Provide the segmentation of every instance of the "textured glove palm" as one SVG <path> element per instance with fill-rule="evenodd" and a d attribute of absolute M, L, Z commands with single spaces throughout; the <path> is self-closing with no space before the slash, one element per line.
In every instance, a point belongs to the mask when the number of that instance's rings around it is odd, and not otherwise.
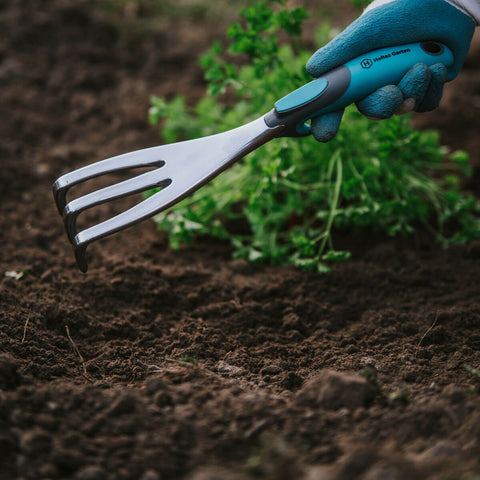
<path fill-rule="evenodd" d="M 411 110 L 422 112 L 433 110 L 439 105 L 445 81 L 454 79 L 464 62 L 474 32 L 475 24 L 472 18 L 444 0 L 395 0 L 367 11 L 327 45 L 316 52 L 307 63 L 307 71 L 314 77 L 319 77 L 330 70 L 356 57 L 376 49 L 421 41 L 436 40 L 448 46 L 454 54 L 455 62 L 448 71 L 441 63 L 428 68 L 425 64 L 417 64 L 407 73 L 399 84 L 385 86 L 356 104 L 360 112 L 370 118 L 385 119 L 396 113 L 404 113 Z M 312 118 L 312 132 L 317 141 L 326 142 L 332 139 L 338 131 L 343 114 L 343 110 Z"/>

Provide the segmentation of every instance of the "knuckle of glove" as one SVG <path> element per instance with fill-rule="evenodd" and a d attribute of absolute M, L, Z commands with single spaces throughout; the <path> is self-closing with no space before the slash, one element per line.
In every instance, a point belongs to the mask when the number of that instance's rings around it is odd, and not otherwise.
<path fill-rule="evenodd" d="M 442 64 L 436 64 L 431 67 L 421 64 L 417 64 L 406 74 L 398 86 L 402 92 L 405 99 L 413 99 L 415 102 L 414 110 L 418 112 L 425 112 L 433 110 L 438 107 L 443 93 L 443 87 L 447 77 L 447 68 Z"/>
<path fill-rule="evenodd" d="M 391 85 L 379 89 L 364 99 L 356 103 L 358 110 L 365 116 L 372 119 L 386 119 L 395 114 L 402 104 L 404 99 L 402 92 L 397 86 Z"/>
<path fill-rule="evenodd" d="M 432 78 L 432 72 L 427 65 L 420 63 L 413 66 L 402 79 L 398 86 L 402 93 L 405 99 L 412 98 L 419 102 L 423 99 Z"/>

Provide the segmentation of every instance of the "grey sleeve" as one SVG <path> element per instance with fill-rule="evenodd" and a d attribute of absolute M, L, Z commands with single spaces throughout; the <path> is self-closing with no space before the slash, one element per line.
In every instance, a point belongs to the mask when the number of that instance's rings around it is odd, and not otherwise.
<path fill-rule="evenodd" d="M 445 0 L 447 1 L 458 8 L 459 8 L 474 18 L 478 26 L 480 23 L 480 0 Z"/>

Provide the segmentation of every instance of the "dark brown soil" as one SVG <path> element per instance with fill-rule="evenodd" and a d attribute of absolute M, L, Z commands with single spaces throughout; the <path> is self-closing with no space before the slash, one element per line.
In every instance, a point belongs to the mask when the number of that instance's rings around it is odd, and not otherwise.
<path fill-rule="evenodd" d="M 480 243 L 443 251 L 419 238 L 407 241 L 357 239 L 354 260 L 338 265 L 329 275 L 310 275 L 291 268 L 250 265 L 231 260 L 229 247 L 207 240 L 177 253 L 168 249 L 164 236 L 149 221 L 91 247 L 89 274 L 78 273 L 49 189 L 58 175 L 95 160 L 158 143 L 158 132 L 147 125 L 149 94 L 172 95 L 181 91 L 192 101 L 202 94 L 202 78 L 195 59 L 224 29 L 218 24 L 179 19 L 171 24 L 161 18 L 145 32 L 134 19 L 125 17 L 123 28 L 118 28 L 118 15 L 105 14 L 84 1 L 63 0 L 39 1 L 0 1 L 0 212 L 0 479 L 14 479 L 250 479 L 480 479 L 480 378 L 464 367 L 480 367 Z M 480 60 L 476 49 L 461 77 L 448 88 L 442 109 L 416 120 L 423 126 L 437 126 L 451 148 L 468 148 L 477 167 L 470 189 L 479 192 Z"/>

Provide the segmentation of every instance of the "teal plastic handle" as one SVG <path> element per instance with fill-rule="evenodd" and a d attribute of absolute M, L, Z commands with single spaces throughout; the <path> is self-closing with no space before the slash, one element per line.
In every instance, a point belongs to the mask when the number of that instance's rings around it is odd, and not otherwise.
<path fill-rule="evenodd" d="M 448 68 L 454 64 L 454 57 L 451 51 L 443 44 L 433 41 L 423 42 L 376 50 L 356 58 L 292 92 L 275 103 L 275 108 L 264 118 L 268 126 L 286 125 L 284 136 L 301 136 L 310 134 L 310 128 L 305 122 L 313 117 L 342 109 L 354 102 L 361 100 L 378 89 L 387 85 L 397 85 L 405 74 L 416 64 L 421 63 L 431 66 L 438 63 L 442 63 Z"/>

